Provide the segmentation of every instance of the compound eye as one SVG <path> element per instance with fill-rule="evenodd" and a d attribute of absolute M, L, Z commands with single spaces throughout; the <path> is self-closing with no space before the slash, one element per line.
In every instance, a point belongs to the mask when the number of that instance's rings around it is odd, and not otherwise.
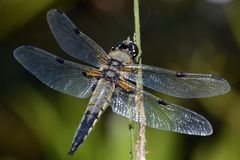
<path fill-rule="evenodd" d="M 120 43 L 118 47 L 120 49 L 124 49 L 124 50 L 128 49 L 128 45 L 127 45 L 124 43 Z"/>
<path fill-rule="evenodd" d="M 129 50 L 132 56 L 135 57 L 137 56 L 139 51 L 138 52 L 138 48 L 136 44 L 132 43 L 130 44 L 129 45 Z"/>

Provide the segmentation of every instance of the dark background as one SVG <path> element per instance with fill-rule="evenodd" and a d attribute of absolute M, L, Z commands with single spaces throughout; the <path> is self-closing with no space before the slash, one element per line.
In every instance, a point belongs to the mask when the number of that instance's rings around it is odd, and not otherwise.
<path fill-rule="evenodd" d="M 52 8 L 62 9 L 76 24 L 79 28 L 107 51 L 119 42 L 134 34 L 134 25 L 132 1 L 122 0 L 57 0 L 0 0 L 0 52 L 1 56 L 0 71 L 0 159 L 6 160 L 33 159 L 89 159 L 118 160 L 129 159 L 130 138 L 128 128 L 128 120 L 112 113 L 110 109 L 104 114 L 88 138 L 72 158 L 67 156 L 75 130 L 88 103 L 88 99 L 77 99 L 54 91 L 44 85 L 17 63 L 13 56 L 13 50 L 20 45 L 28 44 L 33 45 L 68 59 L 73 60 L 60 49 L 50 32 L 46 20 L 46 12 Z M 216 97 L 201 99 L 179 99 L 160 94 L 158 96 L 172 102 L 189 108 L 205 116 L 213 124 L 214 134 L 208 137 L 201 137 L 184 135 L 147 128 L 147 158 L 151 160 L 227 160 L 240 160 L 240 154 L 240 129 L 239 125 L 240 117 L 240 73 L 239 69 L 240 61 L 240 3 L 236 0 L 158 0 L 145 1 L 142 0 L 140 9 L 143 57 L 143 63 L 174 70 L 201 73 L 211 73 L 223 76 L 230 84 L 232 88 L 228 94 Z"/>

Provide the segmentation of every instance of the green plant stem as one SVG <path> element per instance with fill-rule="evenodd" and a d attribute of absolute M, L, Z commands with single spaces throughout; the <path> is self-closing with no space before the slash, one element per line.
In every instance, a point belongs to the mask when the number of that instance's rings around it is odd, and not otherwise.
<path fill-rule="evenodd" d="M 138 56 L 136 57 L 136 61 L 137 61 L 139 65 L 137 73 L 137 85 L 136 83 L 137 89 L 137 93 L 135 99 L 136 108 L 139 119 L 140 124 L 139 127 L 139 131 L 138 140 L 136 144 L 135 143 L 135 132 L 137 131 L 132 120 L 129 120 L 129 129 L 130 133 L 131 145 L 130 156 L 131 160 L 136 160 L 134 159 L 141 160 L 145 160 L 145 145 L 146 141 L 145 136 L 145 116 L 143 98 L 142 72 L 142 61 L 141 57 L 142 53 L 141 46 L 140 24 L 139 7 L 139 1 L 137 0 L 133 0 L 134 4 L 134 15 L 135 29 L 134 40 L 139 50 Z M 133 115 L 131 107 L 130 106 L 130 111 L 131 115 Z"/>
<path fill-rule="evenodd" d="M 137 57 L 137 61 L 139 64 L 137 75 L 137 82 L 136 87 L 137 85 L 137 94 L 135 98 L 136 106 L 136 107 L 138 114 L 140 124 L 139 127 L 139 131 L 138 140 L 136 144 L 136 159 L 139 160 L 145 160 L 146 158 L 145 153 L 146 153 L 145 149 L 146 149 L 145 127 L 146 121 L 144 108 L 143 95 L 142 75 L 142 61 L 141 54 L 142 56 L 141 44 L 140 25 L 139 6 L 139 2 L 138 0 L 134 0 L 134 11 L 135 29 L 135 40 L 137 45 L 139 49 L 139 53 Z"/>
<path fill-rule="evenodd" d="M 129 125 L 130 141 L 130 160 L 134 160 L 136 159 L 135 150 L 135 129 L 136 131 L 134 123 L 132 119 L 129 119 Z M 128 101 L 129 107 L 130 116 L 133 117 L 133 108 L 132 110 L 133 103 L 131 98 L 130 97 Z"/>
<path fill-rule="evenodd" d="M 139 7 L 139 2 L 138 0 L 134 0 L 134 15 L 135 31 L 135 40 L 139 50 L 139 53 L 137 57 L 136 58 L 138 63 L 141 63 L 141 57 L 142 53 L 141 46 L 141 41 L 140 28 Z"/>

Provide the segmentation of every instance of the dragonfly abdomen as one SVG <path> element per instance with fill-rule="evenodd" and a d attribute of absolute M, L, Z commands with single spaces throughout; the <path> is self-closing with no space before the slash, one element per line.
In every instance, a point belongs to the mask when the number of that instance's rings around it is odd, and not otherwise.
<path fill-rule="evenodd" d="M 68 154 L 71 155 L 75 154 L 74 153 L 77 149 L 83 142 L 90 132 L 101 115 L 106 109 L 109 105 L 113 92 L 115 87 L 114 84 L 104 79 L 100 79 L 90 99 L 88 106 L 80 124 L 75 134 L 72 145 L 71 149 Z"/>

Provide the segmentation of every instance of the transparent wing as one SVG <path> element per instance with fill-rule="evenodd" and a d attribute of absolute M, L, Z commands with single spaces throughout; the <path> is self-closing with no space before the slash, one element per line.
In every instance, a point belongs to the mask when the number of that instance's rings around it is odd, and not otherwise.
<path fill-rule="evenodd" d="M 47 12 L 47 20 L 51 30 L 60 47 L 67 53 L 72 56 L 96 67 L 100 67 L 100 63 L 97 57 L 100 57 L 105 59 L 106 60 L 108 59 L 107 55 L 104 50 L 88 37 L 79 30 L 71 21 L 62 11 L 55 9 L 53 9 Z"/>
<path fill-rule="evenodd" d="M 160 68 L 146 65 L 142 65 L 143 79 L 143 85 L 147 87 L 162 93 L 173 96 L 177 97 L 186 98 L 200 98 L 214 96 L 224 94 L 230 90 L 230 86 L 228 82 L 221 77 L 209 74 L 204 74 L 188 73 L 172 71 L 167 69 Z M 137 73 L 138 65 L 133 65 L 125 67 L 130 71 L 128 72 L 122 71 L 121 74 L 122 76 L 131 81 L 136 82 Z"/>
<path fill-rule="evenodd" d="M 78 64 L 68 61 L 37 48 L 29 46 L 22 46 L 14 50 L 14 55 L 18 62 L 23 65 L 26 69 L 37 77 L 41 81 L 48 86 L 60 92 L 73 96 L 81 98 L 87 97 L 91 95 L 93 86 L 96 85 L 97 80 L 93 78 L 84 77 L 83 72 L 93 68 L 87 66 Z"/>
<path fill-rule="evenodd" d="M 151 94 L 145 91 L 143 94 L 144 107 L 145 111 L 145 121 L 147 126 L 163 130 L 176 132 L 186 134 L 193 135 L 197 135 L 204 136 L 212 134 L 212 127 L 210 123 L 202 116 L 194 112 L 182 107 L 166 102 Z M 125 92 L 120 89 L 116 89 L 113 96 L 112 100 L 111 105 L 113 112 L 125 117 L 132 119 L 137 122 L 140 122 L 139 116 L 138 116 L 134 99 L 136 94 L 130 94 Z M 132 111 L 133 114 L 131 114 L 131 109 Z"/>

